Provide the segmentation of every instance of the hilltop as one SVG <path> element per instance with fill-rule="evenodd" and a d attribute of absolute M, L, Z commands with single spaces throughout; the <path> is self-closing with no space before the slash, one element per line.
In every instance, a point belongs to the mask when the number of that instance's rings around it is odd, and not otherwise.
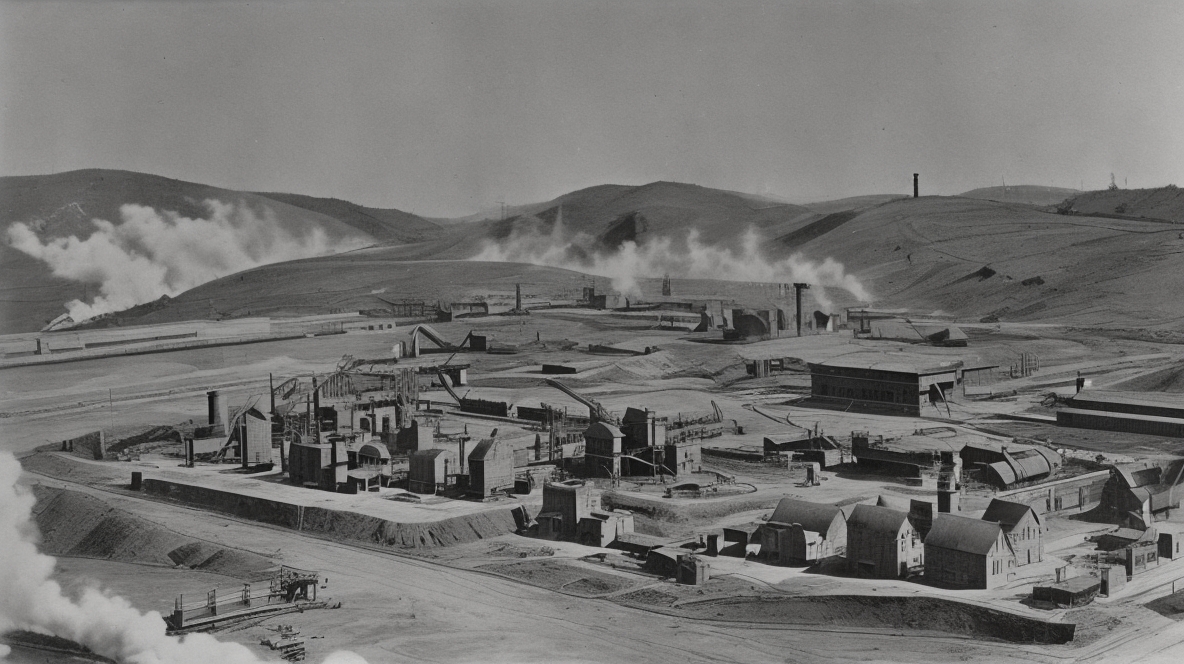
<path fill-rule="evenodd" d="M 1044 321 L 1120 328 L 1165 325 L 1184 316 L 1184 304 L 1173 294 L 1179 274 L 1184 273 L 1184 230 L 1161 223 L 1053 214 L 1028 206 L 955 197 L 924 197 L 888 203 L 852 217 L 837 228 L 804 242 L 798 248 L 809 256 L 830 256 L 846 264 L 872 291 L 877 305 L 906 307 L 918 312 L 935 311 L 971 320 Z"/>
<path fill-rule="evenodd" d="M 87 169 L 49 175 L 0 177 L 0 231 L 5 231 L 17 222 L 24 223 L 42 244 L 73 237 L 84 242 L 99 229 L 91 220 L 100 219 L 121 225 L 121 207 L 128 204 L 141 205 L 161 213 L 170 212 L 189 219 L 206 219 L 212 214 L 205 202 L 210 200 L 235 207 L 271 224 L 269 231 L 283 231 L 302 238 L 316 231 L 327 246 L 345 245 L 356 246 L 378 242 L 415 241 L 430 235 L 437 227 L 430 222 L 397 210 L 376 210 L 334 200 L 282 194 L 261 194 L 225 189 L 148 174 L 106 169 Z M 88 302 L 100 292 L 99 277 L 92 275 L 89 283 L 54 276 L 48 264 L 12 247 L 7 240 L 0 243 L 0 333 L 35 331 L 65 311 L 64 303 L 77 298 Z"/>
<path fill-rule="evenodd" d="M 1022 203 L 1041 206 L 1054 205 L 1059 203 L 1067 198 L 1083 193 L 1075 189 L 1033 185 L 1013 185 L 1009 186 L 986 187 L 975 189 L 958 194 L 960 197 L 1012 203 Z"/>
<path fill-rule="evenodd" d="M 1086 192 L 1067 198 L 1059 207 L 1073 210 L 1073 214 L 1088 215 L 1113 216 L 1124 218 L 1142 218 L 1163 220 L 1184 224 L 1184 192 L 1174 185 L 1169 185 L 1164 187 L 1151 189 L 1114 189 Z"/>

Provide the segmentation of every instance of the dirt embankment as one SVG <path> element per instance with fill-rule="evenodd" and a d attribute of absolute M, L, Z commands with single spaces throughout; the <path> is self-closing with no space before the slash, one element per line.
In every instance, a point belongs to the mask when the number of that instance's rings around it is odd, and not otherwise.
<path fill-rule="evenodd" d="M 453 517 L 431 522 L 407 523 L 395 522 L 372 516 L 317 507 L 308 507 L 208 488 L 147 478 L 144 482 L 144 490 L 148 493 L 248 520 L 256 521 L 304 532 L 326 535 L 339 540 L 350 540 L 403 549 L 425 549 L 471 542 L 515 532 L 517 525 L 510 509 L 492 510 L 475 514 Z"/>
<path fill-rule="evenodd" d="M 256 573 L 275 566 L 271 559 L 261 555 L 184 536 L 153 522 L 112 507 L 98 498 L 78 491 L 39 486 L 35 488 L 36 498 L 35 519 L 42 536 L 41 550 L 51 555 L 96 558 L 144 564 L 172 566 L 177 565 L 249 579 Z"/>
<path fill-rule="evenodd" d="M 1055 644 L 1067 643 L 1073 639 L 1076 625 L 1069 623 L 1053 623 L 976 605 L 933 597 L 831 595 L 799 597 L 735 597 L 683 603 L 665 610 L 688 617 L 741 622 L 931 631 L 1016 642 Z M 655 605 L 644 598 L 625 595 L 620 600 Z"/>

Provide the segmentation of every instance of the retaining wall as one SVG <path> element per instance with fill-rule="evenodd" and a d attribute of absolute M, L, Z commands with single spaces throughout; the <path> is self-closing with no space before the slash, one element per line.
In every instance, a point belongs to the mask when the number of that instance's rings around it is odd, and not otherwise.
<path fill-rule="evenodd" d="M 350 540 L 404 549 L 424 549 L 465 543 L 515 532 L 517 527 L 511 508 L 488 511 L 427 522 L 401 523 L 369 515 L 318 507 L 302 506 L 275 500 L 243 495 L 211 488 L 147 478 L 142 484 L 145 492 L 194 506 L 241 518 L 300 531 L 326 535 L 338 540 Z"/>

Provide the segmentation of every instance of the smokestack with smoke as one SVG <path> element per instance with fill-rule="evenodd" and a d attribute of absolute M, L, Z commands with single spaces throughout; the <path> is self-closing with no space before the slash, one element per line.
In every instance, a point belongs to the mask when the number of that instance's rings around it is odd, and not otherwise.
<path fill-rule="evenodd" d="M 253 664 L 263 661 L 242 644 L 221 642 L 206 634 L 194 634 L 179 638 L 166 636 L 162 615 L 154 611 L 141 613 L 123 598 L 109 595 L 95 588 L 88 588 L 77 598 L 66 597 L 58 583 L 51 579 L 56 560 L 39 552 L 34 544 L 39 537 L 31 516 L 35 500 L 31 492 L 16 484 L 22 468 L 10 452 L 0 452 L 0 610 L 0 634 L 19 629 L 52 634 L 81 643 L 100 655 L 131 664 L 204 664 L 211 661 L 220 664 Z M 325 663 L 352 664 L 365 661 L 355 654 L 342 652 L 331 654 Z M 0 659 L 7 655 L 9 648 L 0 644 Z"/>
<path fill-rule="evenodd" d="M 83 240 L 75 236 L 42 240 L 27 224 L 18 222 L 7 228 L 7 240 L 15 248 L 48 264 L 55 276 L 100 285 L 100 295 L 89 303 L 75 300 L 64 304 L 72 319 L 77 321 L 152 301 L 163 295 L 173 297 L 200 284 L 232 273 L 270 263 L 327 254 L 364 246 L 369 242 L 362 235 L 330 240 L 324 230 L 311 224 L 299 229 L 293 224 L 282 224 L 268 208 L 261 216 L 244 205 L 233 205 L 206 199 L 207 218 L 193 219 L 171 212 L 138 205 L 124 205 L 119 209 L 122 220 L 118 225 L 103 219 L 94 219 L 95 232 Z"/>
<path fill-rule="evenodd" d="M 595 239 L 585 234 L 577 234 L 570 238 L 565 237 L 562 229 L 557 223 L 554 231 L 548 235 L 517 231 L 502 242 L 487 241 L 480 252 L 471 261 L 517 262 L 576 269 L 611 278 L 614 289 L 628 296 L 641 296 L 638 279 L 660 277 L 666 274 L 683 278 L 716 279 L 730 281 L 776 283 L 804 282 L 819 286 L 843 289 L 861 302 L 870 302 L 873 298 L 854 275 L 846 272 L 842 264 L 830 258 L 817 262 L 796 253 L 782 260 L 770 260 L 760 251 L 761 237 L 751 228 L 743 235 L 739 254 L 728 248 L 703 244 L 697 230 L 692 229 L 681 244 L 668 237 L 653 238 L 643 245 L 630 241 L 623 242 L 615 252 L 598 251 Z M 823 288 L 811 291 L 824 310 L 833 311 L 833 302 L 827 297 Z"/>

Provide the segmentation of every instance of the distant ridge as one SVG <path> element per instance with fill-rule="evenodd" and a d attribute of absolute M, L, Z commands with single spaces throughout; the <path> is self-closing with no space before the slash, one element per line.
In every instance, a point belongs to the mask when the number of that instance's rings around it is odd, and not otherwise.
<path fill-rule="evenodd" d="M 957 195 L 961 197 L 995 201 L 1036 205 L 1053 205 L 1083 192 L 1075 189 L 1033 185 L 1010 185 L 1005 187 L 1001 186 L 978 188 Z"/>

